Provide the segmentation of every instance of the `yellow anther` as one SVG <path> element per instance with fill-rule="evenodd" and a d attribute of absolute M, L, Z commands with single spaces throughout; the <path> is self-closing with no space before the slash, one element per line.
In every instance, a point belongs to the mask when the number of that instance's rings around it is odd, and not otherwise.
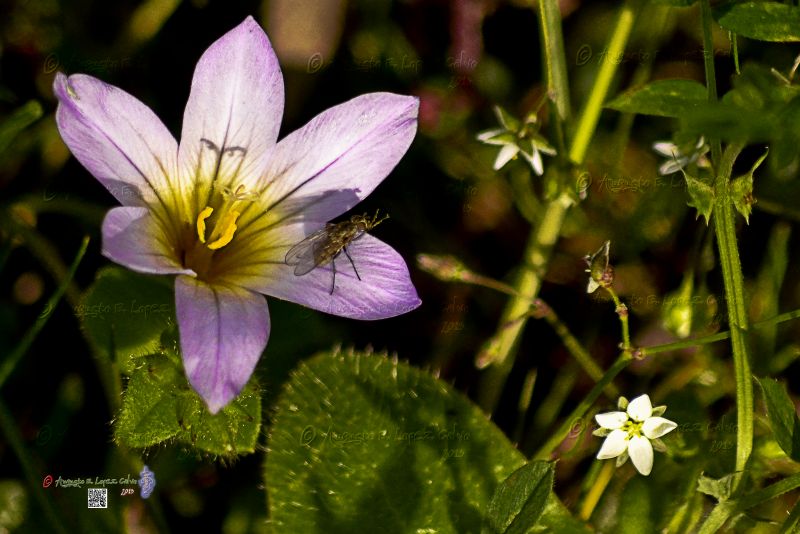
<path fill-rule="evenodd" d="M 205 220 L 211 215 L 214 210 L 210 207 L 205 207 L 199 214 L 197 218 L 196 229 L 197 227 L 198 236 L 201 242 L 205 244 L 205 235 L 206 225 Z"/>
<path fill-rule="evenodd" d="M 222 226 L 224 229 L 221 235 L 218 239 L 207 245 L 208 249 L 215 250 L 221 248 L 230 243 L 237 228 L 236 221 L 240 214 L 240 212 L 231 209 L 218 224 Z"/>

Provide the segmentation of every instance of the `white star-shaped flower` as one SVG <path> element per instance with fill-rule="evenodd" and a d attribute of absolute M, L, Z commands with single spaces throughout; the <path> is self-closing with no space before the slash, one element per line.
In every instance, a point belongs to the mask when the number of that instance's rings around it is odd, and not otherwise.
<path fill-rule="evenodd" d="M 669 159 L 659 166 L 659 175 L 666 176 L 684 168 L 689 164 L 697 162 L 697 166 L 707 168 L 711 166 L 708 158 L 704 155 L 708 152 L 709 148 L 705 143 L 704 137 L 700 137 L 697 143 L 694 147 L 688 154 L 684 154 L 680 147 L 674 143 L 670 142 L 658 142 L 653 145 L 653 149 L 659 154 Z"/>
<path fill-rule="evenodd" d="M 621 410 L 627 410 L 597 414 L 595 418 L 600 427 L 593 434 L 606 438 L 597 455 L 597 459 L 617 458 L 617 466 L 621 466 L 630 457 L 635 467 L 639 473 L 646 476 L 650 474 L 653 464 L 653 448 L 662 452 L 667 450 L 659 438 L 678 427 L 676 423 L 660 416 L 666 411 L 666 406 L 652 407 L 649 396 L 645 393 L 629 402 L 622 396 L 617 404 Z"/>
<path fill-rule="evenodd" d="M 537 133 L 538 123 L 535 113 L 530 114 L 524 121 L 520 121 L 498 106 L 495 106 L 495 113 L 502 127 L 487 130 L 478 134 L 477 139 L 482 143 L 501 147 L 493 166 L 494 170 L 498 170 L 505 166 L 508 162 L 520 155 L 524 157 L 538 176 L 543 176 L 544 168 L 541 154 L 552 156 L 557 154 L 556 149 L 549 145 L 546 139 Z"/>

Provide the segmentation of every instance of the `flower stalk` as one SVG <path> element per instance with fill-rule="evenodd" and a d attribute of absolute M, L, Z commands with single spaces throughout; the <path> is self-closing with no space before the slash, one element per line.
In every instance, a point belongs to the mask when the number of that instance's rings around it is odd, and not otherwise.
<path fill-rule="evenodd" d="M 732 144 L 727 147 L 718 166 L 715 184 L 715 205 L 716 213 L 714 224 L 723 276 L 730 328 L 736 385 L 737 423 L 737 444 L 735 470 L 738 473 L 733 487 L 738 487 L 752 450 L 753 442 L 753 389 L 747 344 L 748 320 L 745 306 L 743 277 L 736 239 L 734 207 L 728 191 L 728 187 L 734 161 L 744 146 L 740 144 Z"/>
<path fill-rule="evenodd" d="M 620 62 L 615 59 L 622 57 L 635 20 L 639 2 L 628 0 L 623 6 L 611 36 L 609 43 L 603 56 L 598 74 L 584 109 L 579 120 L 569 153 L 569 160 L 576 165 L 582 165 L 584 161 L 609 89 Z"/>
<path fill-rule="evenodd" d="M 604 287 L 614 301 L 616 312 L 620 320 L 622 336 L 622 347 L 623 351 L 630 352 L 631 350 L 631 345 L 629 327 L 629 314 L 627 306 L 622 302 L 612 287 Z"/>

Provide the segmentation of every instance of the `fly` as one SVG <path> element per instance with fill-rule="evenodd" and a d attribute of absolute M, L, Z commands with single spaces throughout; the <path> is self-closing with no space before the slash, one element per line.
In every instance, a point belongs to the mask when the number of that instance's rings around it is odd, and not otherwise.
<path fill-rule="evenodd" d="M 336 272 L 335 259 L 343 252 L 350 262 L 359 281 L 362 280 L 346 247 L 389 217 L 388 214 L 379 219 L 377 211 L 371 219 L 368 215 L 352 215 L 349 220 L 336 223 L 328 223 L 322 228 L 311 234 L 295 245 L 290 248 L 285 257 L 285 264 L 294 267 L 294 275 L 302 276 L 310 272 L 315 268 L 330 263 L 332 267 L 333 275 L 330 294 L 334 293 Z"/>

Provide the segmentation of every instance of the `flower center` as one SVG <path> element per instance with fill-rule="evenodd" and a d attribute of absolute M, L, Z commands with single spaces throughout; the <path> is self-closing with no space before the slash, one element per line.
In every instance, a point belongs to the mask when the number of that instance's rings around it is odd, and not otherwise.
<path fill-rule="evenodd" d="M 643 422 L 632 420 L 629 419 L 623 426 L 622 428 L 628 435 L 628 439 L 642 435 L 642 429 Z"/>
<path fill-rule="evenodd" d="M 239 207 L 244 201 L 248 200 L 248 194 L 241 183 L 233 193 L 223 192 L 223 204 L 217 209 L 207 205 L 198 215 L 196 222 L 196 228 L 199 240 L 210 250 L 217 250 L 229 244 L 232 240 L 237 229 L 236 221 L 241 214 Z M 207 226 L 210 222 L 212 229 L 207 239 Z M 216 210 L 217 215 L 213 216 Z"/>
<path fill-rule="evenodd" d="M 215 253 L 220 252 L 234 240 L 238 227 L 237 222 L 246 207 L 242 205 L 254 200 L 256 194 L 246 191 L 244 185 L 239 185 L 235 190 L 225 187 L 212 191 L 208 204 L 198 214 L 195 221 L 195 228 L 187 227 L 186 246 L 183 258 L 184 265 L 194 271 L 201 280 L 209 281 L 214 279 L 219 273 L 222 264 L 214 260 Z"/>

